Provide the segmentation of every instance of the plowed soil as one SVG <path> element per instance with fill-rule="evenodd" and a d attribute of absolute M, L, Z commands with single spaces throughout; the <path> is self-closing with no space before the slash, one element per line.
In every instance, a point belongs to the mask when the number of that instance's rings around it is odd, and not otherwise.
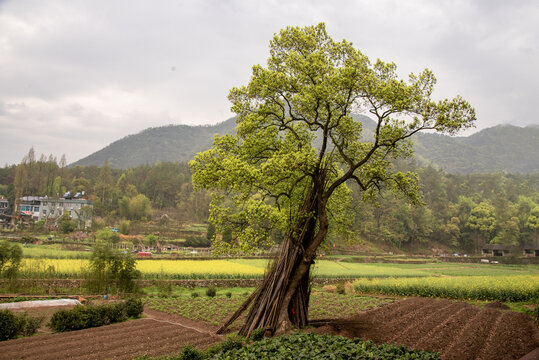
<path fill-rule="evenodd" d="M 490 308 L 483 308 L 466 303 L 426 298 L 412 298 L 387 305 L 346 319 L 322 321 L 313 321 L 314 332 L 335 334 L 355 338 L 368 339 L 378 343 L 392 343 L 405 345 L 414 349 L 428 350 L 442 353 L 442 359 L 464 360 L 469 359 L 499 360 L 504 359 L 519 359 L 539 347 L 539 330 L 530 317 L 525 314 Z"/>
<path fill-rule="evenodd" d="M 539 331 L 528 315 L 491 308 L 482 308 L 464 303 L 424 298 L 414 298 L 393 303 L 346 319 L 313 321 L 313 332 L 327 333 L 372 340 L 377 343 L 396 343 L 419 349 L 441 352 L 444 359 L 518 359 L 539 347 Z M 176 316 L 146 309 L 146 318 L 97 328 L 58 334 L 48 334 L 13 340 L 0 343 L 0 359 L 129 359 L 145 354 L 153 356 L 178 353 L 187 343 L 203 349 L 223 339 L 215 334 L 216 328 Z"/>

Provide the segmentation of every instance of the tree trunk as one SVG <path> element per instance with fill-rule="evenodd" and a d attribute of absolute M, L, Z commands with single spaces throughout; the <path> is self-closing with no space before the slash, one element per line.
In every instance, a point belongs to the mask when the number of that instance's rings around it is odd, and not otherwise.
<path fill-rule="evenodd" d="M 325 203 L 315 196 L 311 196 L 306 201 L 301 213 L 310 215 L 300 219 L 294 230 L 285 237 L 278 254 L 265 276 L 261 285 L 225 323 L 216 333 L 221 333 L 252 304 L 244 324 L 238 334 L 248 337 L 256 329 L 264 329 L 271 335 L 283 333 L 294 327 L 302 328 L 308 325 L 308 311 L 310 292 L 310 269 L 314 261 L 316 250 L 325 237 L 328 228 L 325 207 Z"/>

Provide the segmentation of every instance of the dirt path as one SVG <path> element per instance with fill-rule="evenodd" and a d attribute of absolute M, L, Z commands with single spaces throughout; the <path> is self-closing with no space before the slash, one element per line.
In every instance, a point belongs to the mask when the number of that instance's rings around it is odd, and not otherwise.
<path fill-rule="evenodd" d="M 317 326 L 311 330 L 320 333 L 327 333 L 372 340 L 377 343 L 396 343 L 419 349 L 424 349 L 441 352 L 443 359 L 518 359 L 539 347 L 539 330 L 529 317 L 523 314 L 491 308 L 482 308 L 465 303 L 425 298 L 413 298 L 393 303 L 346 319 L 313 322 Z M 178 353 L 187 343 L 203 349 L 222 340 L 220 336 L 215 335 L 216 328 L 203 323 L 152 310 L 145 310 L 146 318 L 102 327 L 65 333 L 42 335 L 8 341 L 0 342 L 0 359 L 130 359 L 145 354 L 153 356 Z"/>

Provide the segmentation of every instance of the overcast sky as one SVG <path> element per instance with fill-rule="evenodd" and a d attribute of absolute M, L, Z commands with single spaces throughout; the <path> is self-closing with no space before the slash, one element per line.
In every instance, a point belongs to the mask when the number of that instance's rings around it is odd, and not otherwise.
<path fill-rule="evenodd" d="M 522 126 L 539 123 L 535 106 L 539 100 L 539 1 L 432 1 L 426 0 L 388 1 L 202 0 L 150 1 L 0 0 L 0 165 L 19 163 L 32 145 L 39 154 L 66 155 L 69 164 L 125 136 L 147 128 L 170 124 L 213 124 L 231 117 L 227 95 L 230 88 L 248 83 L 252 64 L 266 64 L 269 40 L 283 27 L 313 25 L 323 21 L 334 40 L 347 39 L 373 60 L 395 61 L 402 76 L 430 67 L 438 79 L 436 97 L 451 97 L 459 93 L 476 108 L 478 119 L 475 131 L 502 123 Z"/>

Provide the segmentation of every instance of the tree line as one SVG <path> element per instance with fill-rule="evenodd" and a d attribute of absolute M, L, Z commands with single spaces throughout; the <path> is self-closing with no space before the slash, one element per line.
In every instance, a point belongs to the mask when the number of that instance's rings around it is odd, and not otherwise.
<path fill-rule="evenodd" d="M 485 243 L 494 243 L 517 247 L 538 243 L 539 215 L 539 174 L 449 174 L 431 167 L 422 167 L 412 162 L 395 165 L 402 170 L 416 171 L 419 175 L 423 206 L 415 206 L 389 192 L 383 191 L 375 203 L 362 202 L 360 191 L 351 184 L 352 198 L 349 211 L 352 215 L 351 232 L 331 234 L 329 239 L 332 243 L 347 240 L 356 243 L 358 239 L 387 244 L 400 248 L 424 247 L 430 243 L 438 243 L 460 251 L 475 252 Z M 86 197 L 94 202 L 94 215 L 113 221 L 119 218 L 138 220 L 150 219 L 151 209 L 176 208 L 176 212 L 184 221 L 203 222 L 208 220 L 210 195 L 207 191 L 193 191 L 189 166 L 184 163 L 159 163 L 126 169 L 113 169 L 108 166 L 68 167 L 63 160 L 59 162 L 52 156 L 46 157 L 42 155 L 37 161 L 32 148 L 20 164 L 0 168 L 0 194 L 14 204 L 16 196 L 60 196 L 67 192 L 84 192 Z M 238 235 L 227 225 L 219 230 L 229 243 Z M 283 235 L 275 230 L 271 235 L 273 241 L 279 242 Z"/>

